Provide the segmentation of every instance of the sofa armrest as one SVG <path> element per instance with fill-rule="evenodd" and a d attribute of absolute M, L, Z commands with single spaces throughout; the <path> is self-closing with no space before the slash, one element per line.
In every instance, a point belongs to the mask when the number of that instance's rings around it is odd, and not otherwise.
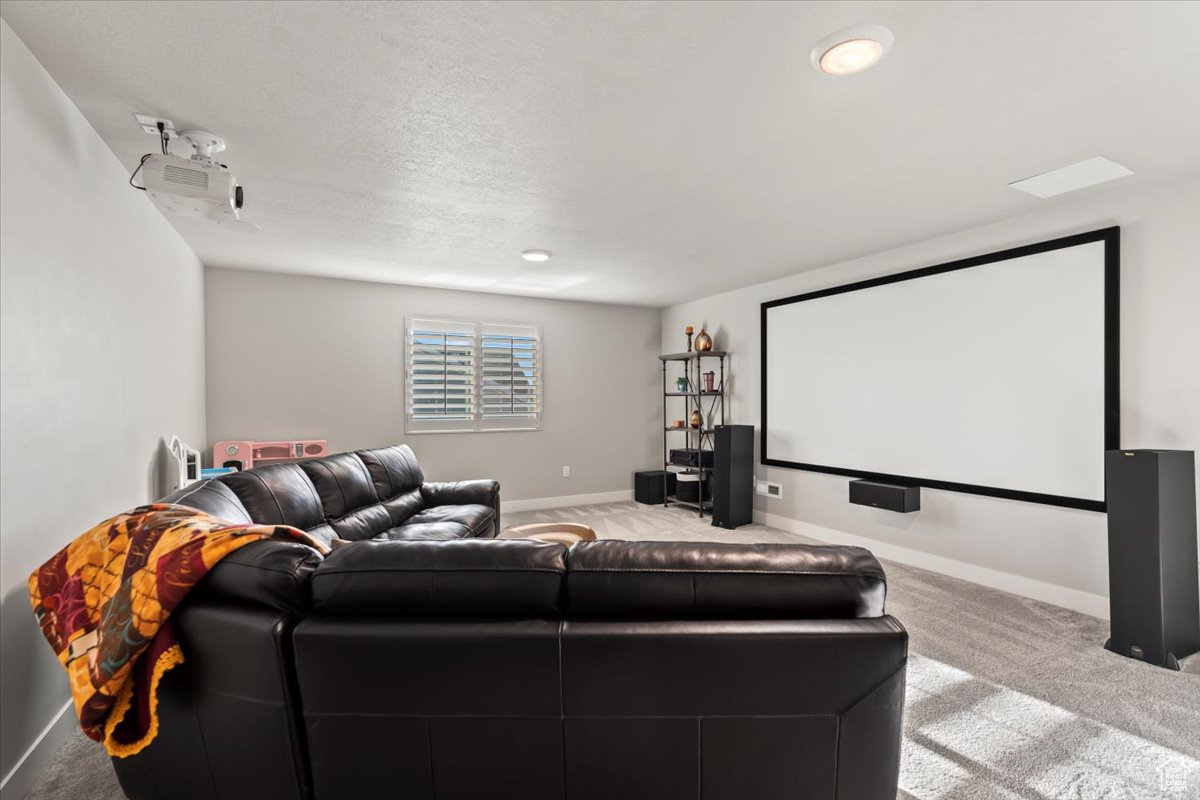
<path fill-rule="evenodd" d="M 245 604 L 300 615 L 308 611 L 311 601 L 310 577 L 322 558 L 314 549 L 298 542 L 279 540 L 266 540 L 251 543 L 223 557 L 188 595 L 185 601 L 186 605 L 205 605 L 215 602 Z"/>
<path fill-rule="evenodd" d="M 485 479 L 479 479 L 455 482 L 427 482 L 422 485 L 421 492 L 426 507 L 449 505 L 481 504 L 493 508 L 495 515 L 494 529 L 498 534 L 501 529 L 500 520 L 500 485 L 498 481 Z"/>

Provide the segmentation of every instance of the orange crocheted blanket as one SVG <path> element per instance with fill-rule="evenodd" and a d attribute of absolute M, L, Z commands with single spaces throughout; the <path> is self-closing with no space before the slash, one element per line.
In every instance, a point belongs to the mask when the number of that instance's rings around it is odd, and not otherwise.
<path fill-rule="evenodd" d="M 184 660 L 168 618 L 189 592 L 222 557 L 252 542 L 270 538 L 297 540 L 327 554 L 327 548 L 298 529 L 283 526 L 234 524 L 182 506 L 153 503 L 109 519 L 75 539 L 32 574 L 28 582 L 33 609 L 43 633 L 69 675 L 75 710 L 85 735 L 104 743 L 109 754 L 120 757 L 138 753 L 157 735 L 156 692 L 161 676 Z"/>

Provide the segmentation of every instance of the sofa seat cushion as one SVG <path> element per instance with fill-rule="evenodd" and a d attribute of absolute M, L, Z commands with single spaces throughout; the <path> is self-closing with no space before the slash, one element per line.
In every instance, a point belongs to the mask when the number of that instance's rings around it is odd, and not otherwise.
<path fill-rule="evenodd" d="M 462 539 L 470 537 L 468 528 L 461 523 L 449 522 L 433 522 L 408 524 L 394 527 L 371 538 L 376 541 L 445 541 Z"/>
<path fill-rule="evenodd" d="M 469 537 L 485 537 L 490 536 L 495 517 L 495 510 L 488 506 L 477 504 L 467 504 L 465 505 L 443 505 L 425 509 L 408 518 L 406 525 L 434 523 L 457 523 L 466 527 Z"/>

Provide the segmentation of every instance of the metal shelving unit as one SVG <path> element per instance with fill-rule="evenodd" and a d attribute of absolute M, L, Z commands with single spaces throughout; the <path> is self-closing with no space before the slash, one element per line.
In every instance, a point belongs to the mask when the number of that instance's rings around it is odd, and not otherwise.
<path fill-rule="evenodd" d="M 664 505 L 679 505 L 695 509 L 702 519 L 712 508 L 712 500 L 705 500 L 706 488 L 711 494 L 712 468 L 701 466 L 702 461 L 693 467 L 670 462 L 671 433 L 684 433 L 683 444 L 675 447 L 694 448 L 701 452 L 712 452 L 714 427 L 726 424 L 725 413 L 726 350 L 659 355 L 663 378 L 663 451 L 664 471 L 699 476 L 697 502 L 680 500 L 673 494 L 668 494 L 665 476 L 663 489 Z M 669 412 L 669 398 L 684 398 L 683 428 L 667 425 L 672 418 Z M 685 392 L 673 391 L 675 377 L 668 374 L 670 364 L 680 364 L 683 368 L 683 376 L 695 390 Z M 714 379 L 714 390 L 710 392 L 702 391 L 705 361 L 718 360 L 719 371 Z M 700 410 L 701 428 L 697 429 L 690 426 L 690 417 L 694 410 Z"/>

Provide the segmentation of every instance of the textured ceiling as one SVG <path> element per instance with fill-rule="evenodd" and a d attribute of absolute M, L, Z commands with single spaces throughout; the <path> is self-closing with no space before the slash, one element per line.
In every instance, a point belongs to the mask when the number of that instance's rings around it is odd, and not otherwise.
<path fill-rule="evenodd" d="M 261 233 L 245 233 L 187 219 L 170 218 L 205 264 L 590 300 L 664 305 L 898 246 L 1101 192 L 1200 171 L 1200 3 L 1146 2 L 537 3 L 27 2 L 4 0 L 1 13 L 130 170 L 156 143 L 133 123 L 132 112 L 158 114 L 226 137 L 225 160 L 247 189 L 246 217 L 262 225 Z M 841 80 L 820 75 L 808 64 L 811 45 L 833 30 L 862 21 L 887 25 L 897 36 L 893 51 L 873 70 Z M 1007 189 L 1009 181 L 1103 154 L 1136 170 L 1137 175 L 1048 201 Z M 531 266 L 518 257 L 526 247 L 553 250 L 549 264 Z"/>

